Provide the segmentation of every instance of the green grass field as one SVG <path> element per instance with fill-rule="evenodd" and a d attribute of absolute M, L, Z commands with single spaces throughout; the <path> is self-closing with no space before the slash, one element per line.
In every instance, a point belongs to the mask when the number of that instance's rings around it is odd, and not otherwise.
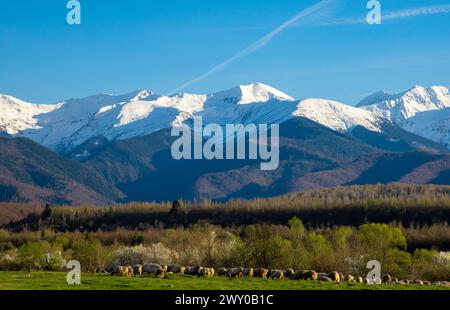
<path fill-rule="evenodd" d="M 358 290 L 365 289 L 388 290 L 433 290 L 437 289 L 441 290 L 450 288 L 438 286 L 425 286 L 379 285 L 374 286 L 360 285 L 336 284 L 329 283 L 308 281 L 253 279 L 244 278 L 236 279 L 231 279 L 222 277 L 206 278 L 200 278 L 189 276 L 179 276 L 171 275 L 163 279 L 147 276 L 128 278 L 113 277 L 108 275 L 100 274 L 95 275 L 87 274 L 82 275 L 82 284 L 73 286 L 66 284 L 66 273 L 44 272 L 33 272 L 29 274 L 25 272 L 0 272 L 0 290 L 329 290 Z"/>

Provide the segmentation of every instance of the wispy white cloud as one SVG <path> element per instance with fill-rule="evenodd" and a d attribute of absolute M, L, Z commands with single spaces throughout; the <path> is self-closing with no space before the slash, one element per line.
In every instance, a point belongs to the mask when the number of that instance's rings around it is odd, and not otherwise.
<path fill-rule="evenodd" d="M 382 15 L 382 21 L 402 19 L 407 18 L 426 15 L 430 15 L 445 14 L 450 13 L 450 4 L 446 5 L 439 5 L 406 9 L 393 11 L 383 12 Z M 344 25 L 365 24 L 367 23 L 365 15 L 364 17 L 351 17 L 342 19 L 338 19 L 329 21 L 310 21 L 300 22 L 295 25 L 297 26 L 302 26 L 306 25 L 315 26 L 331 26 Z"/>
<path fill-rule="evenodd" d="M 221 70 L 243 57 L 251 54 L 255 52 L 265 46 L 278 35 L 287 29 L 291 27 L 303 18 L 319 11 L 324 8 L 331 3 L 331 0 L 323 0 L 318 3 L 303 10 L 299 13 L 261 38 L 238 53 L 218 65 L 214 67 L 210 70 L 194 79 L 191 80 L 176 88 L 176 89 L 171 92 L 175 93 L 193 84 L 203 80 L 213 74 Z"/>

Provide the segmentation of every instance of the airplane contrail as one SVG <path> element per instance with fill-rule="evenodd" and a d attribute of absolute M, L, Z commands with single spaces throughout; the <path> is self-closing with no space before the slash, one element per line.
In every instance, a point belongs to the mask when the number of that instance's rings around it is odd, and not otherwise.
<path fill-rule="evenodd" d="M 176 93 L 185 88 L 206 78 L 212 74 L 216 72 L 221 70 L 239 59 L 255 52 L 266 45 L 275 37 L 288 28 L 289 28 L 295 24 L 301 19 L 313 13 L 318 11 L 327 5 L 330 4 L 331 0 L 322 0 L 314 5 L 307 8 L 303 10 L 293 17 L 287 21 L 282 24 L 278 27 L 261 38 L 238 53 L 218 65 L 217 65 L 202 75 L 183 84 L 175 89 L 171 93 Z"/>
<path fill-rule="evenodd" d="M 384 19 L 397 19 L 401 18 L 412 17 L 422 15 L 429 15 L 449 13 L 450 11 L 450 4 L 448 5 L 439 5 L 424 7 L 415 8 L 396 11 L 390 12 L 383 16 Z"/>
<path fill-rule="evenodd" d="M 323 0 L 303 10 L 299 13 L 255 42 L 228 59 L 214 67 L 205 73 L 181 85 L 171 92 L 171 94 L 175 93 L 191 85 L 203 80 L 213 74 L 221 70 L 243 57 L 253 53 L 265 46 L 276 36 L 288 28 L 308 25 L 315 26 L 330 26 L 343 25 L 362 24 L 367 23 L 366 17 L 349 18 L 325 22 L 316 22 L 309 20 L 301 21 L 301 19 L 310 15 L 320 10 L 324 7 L 331 4 L 332 0 Z M 393 11 L 388 12 L 382 15 L 382 20 L 393 20 L 424 15 L 446 14 L 450 12 L 450 5 L 434 5 L 436 6 L 431 6 L 408 9 Z"/>

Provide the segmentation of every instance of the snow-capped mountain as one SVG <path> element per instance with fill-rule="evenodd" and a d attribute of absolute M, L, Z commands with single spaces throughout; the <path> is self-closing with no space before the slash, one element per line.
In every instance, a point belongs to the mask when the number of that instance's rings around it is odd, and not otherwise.
<path fill-rule="evenodd" d="M 450 106 L 447 88 L 435 87 L 427 90 L 417 87 L 398 96 L 379 93 L 366 99 L 360 107 L 354 107 L 334 101 L 321 99 L 312 99 L 296 100 L 275 88 L 259 83 L 253 83 L 232 88 L 228 90 L 206 95 L 181 93 L 168 96 L 157 95 L 147 90 L 141 90 L 123 95 L 114 95 L 104 94 L 78 99 L 72 99 L 54 104 L 32 104 L 7 96 L 0 96 L 0 130 L 16 136 L 25 136 L 45 146 L 63 153 L 72 150 L 84 142 L 94 137 L 104 137 L 109 140 L 120 140 L 147 135 L 162 129 L 178 125 L 196 116 L 202 116 L 204 123 L 216 123 L 222 125 L 233 123 L 250 124 L 264 124 L 281 123 L 296 117 L 305 117 L 333 130 L 341 132 L 351 132 L 354 128 L 359 126 L 373 132 L 382 132 L 384 123 L 394 121 L 406 128 L 405 121 L 419 112 Z"/>
<path fill-rule="evenodd" d="M 319 99 L 305 99 L 298 104 L 297 109 L 294 113 L 294 116 L 302 116 L 310 119 L 318 123 L 337 131 L 344 132 L 349 131 L 357 126 L 361 126 L 372 131 L 381 132 L 380 125 L 386 120 L 369 111 L 350 106 L 334 101 Z"/>
<path fill-rule="evenodd" d="M 383 92 L 379 92 L 372 95 L 363 100 L 358 106 L 363 109 L 390 120 L 404 129 L 408 131 L 446 146 L 450 146 L 450 87 L 434 86 L 429 88 L 425 88 L 420 86 L 416 86 L 406 92 L 395 95 L 391 95 Z"/>
<path fill-rule="evenodd" d="M 436 86 L 429 88 L 425 88 L 420 86 L 416 86 L 403 93 L 395 95 L 391 95 L 384 93 L 377 93 L 368 97 L 361 102 L 358 106 L 388 118 L 398 124 L 402 124 L 407 120 L 413 117 L 417 114 L 423 112 L 442 109 L 450 107 L 450 89 L 446 87 Z"/>
<path fill-rule="evenodd" d="M 34 104 L 4 95 L 0 99 L 0 200 L 20 202 L 29 201 L 78 204 L 93 203 L 103 204 L 118 201 L 169 201 L 175 197 L 189 200 L 243 198 L 274 196 L 300 190 L 332 187 L 341 185 L 386 183 L 406 180 L 413 183 L 447 184 L 450 158 L 440 145 L 431 141 L 448 142 L 450 123 L 450 108 L 447 109 L 448 89 L 436 87 L 423 91 L 417 88 L 399 95 L 391 95 L 380 92 L 366 99 L 360 107 L 354 107 L 330 100 L 312 99 L 297 100 L 267 85 L 254 83 L 211 94 L 191 94 L 183 93 L 166 96 L 158 95 L 145 89 L 122 95 L 102 94 L 79 99 L 72 99 L 52 104 Z M 177 161 L 170 155 L 171 142 L 170 127 L 183 123 L 192 124 L 191 118 L 202 115 L 203 124 L 265 124 L 280 123 L 280 142 L 281 152 L 279 169 L 271 173 L 261 171 L 258 162 L 245 160 L 217 161 Z M 405 115 L 402 122 L 392 115 Z M 407 131 L 418 131 L 426 139 Z M 26 137 L 31 139 L 11 139 L 11 137 Z M 394 123 L 402 124 L 403 129 Z"/>
<path fill-rule="evenodd" d="M 58 104 L 54 105 L 36 104 L 25 102 L 11 96 L 4 95 L 0 95 L 0 130 L 8 133 L 9 134 L 16 134 L 24 130 L 31 129 L 39 129 L 37 116 L 39 115 L 48 113 L 60 107 Z"/>

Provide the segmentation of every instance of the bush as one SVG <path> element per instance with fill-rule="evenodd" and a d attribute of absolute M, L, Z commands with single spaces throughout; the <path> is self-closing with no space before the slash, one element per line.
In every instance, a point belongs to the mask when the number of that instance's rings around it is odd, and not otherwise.
<path fill-rule="evenodd" d="M 131 245 L 134 246 L 136 246 L 143 245 L 144 241 L 144 237 L 140 235 L 134 235 L 131 241 Z"/>
<path fill-rule="evenodd" d="M 72 248 L 73 254 L 72 256 L 74 260 L 78 260 L 80 262 L 82 270 L 90 273 L 101 272 L 105 270 L 109 259 L 111 254 L 109 250 L 105 247 L 97 240 L 91 240 L 80 240 L 73 243 Z"/>
<path fill-rule="evenodd" d="M 399 228 L 390 226 L 386 224 L 370 223 L 372 224 L 365 224 L 359 227 L 359 238 L 363 247 L 366 251 L 366 253 L 371 257 L 369 258 L 378 260 L 383 263 L 389 250 L 396 248 L 401 249 L 406 249 L 407 244 L 405 237 Z"/>
<path fill-rule="evenodd" d="M 0 242 L 0 253 L 3 252 L 9 251 L 15 248 L 13 244 L 11 244 L 13 243 L 9 241 L 7 242 Z"/>
<path fill-rule="evenodd" d="M 410 277 L 411 273 L 412 257 L 408 252 L 402 251 L 398 249 L 389 249 L 386 253 L 384 260 L 382 262 L 382 274 L 389 274 L 396 277 L 401 278 L 406 278 Z"/>
<path fill-rule="evenodd" d="M 0 270 L 5 271 L 17 271 L 21 269 L 21 267 L 18 262 L 17 256 L 17 252 L 13 252 L 8 254 L 0 255 Z"/>
<path fill-rule="evenodd" d="M 45 258 L 45 254 L 49 252 L 50 246 L 45 240 L 40 242 L 29 242 L 26 244 L 21 246 L 18 251 L 18 261 L 21 268 L 26 270 L 30 272 L 33 270 L 41 270 L 45 267 L 46 263 Z"/>
<path fill-rule="evenodd" d="M 310 258 L 310 266 L 317 270 L 330 271 L 334 269 L 334 254 L 332 246 L 330 242 L 326 239 L 324 235 L 316 232 L 310 232 L 307 237 L 306 244 L 306 250 Z"/>
<path fill-rule="evenodd" d="M 422 278 L 433 280 L 450 280 L 450 254 L 443 252 L 439 253 L 435 251 L 429 250 L 421 249 L 415 251 L 413 255 L 413 264 L 411 273 L 413 277 L 421 279 Z"/>
<path fill-rule="evenodd" d="M 284 255 L 288 252 L 286 248 L 291 246 L 290 241 L 286 240 L 272 233 L 270 225 L 259 224 L 257 225 L 253 225 L 246 227 L 244 232 L 245 236 L 244 240 L 246 244 L 246 248 L 251 258 L 252 256 L 252 262 L 254 266 L 268 268 L 282 268 L 287 259 Z"/>

